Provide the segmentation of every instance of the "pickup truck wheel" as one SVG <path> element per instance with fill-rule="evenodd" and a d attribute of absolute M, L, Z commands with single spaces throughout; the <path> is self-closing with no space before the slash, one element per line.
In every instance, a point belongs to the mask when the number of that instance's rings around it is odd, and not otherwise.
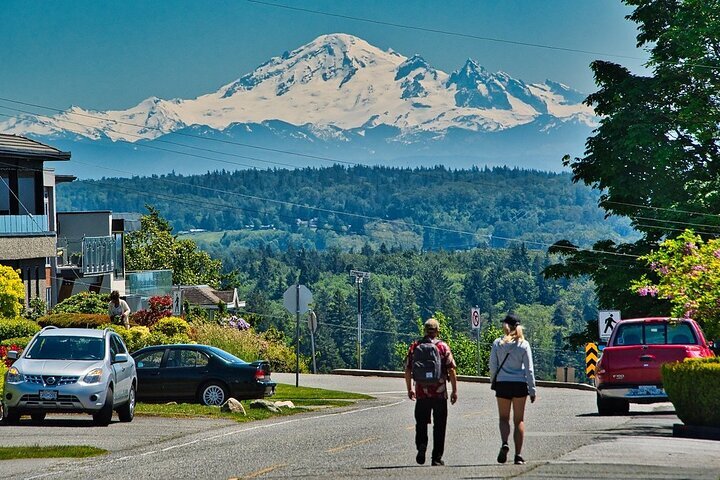
<path fill-rule="evenodd" d="M 609 416 L 615 414 L 615 403 L 614 399 L 606 398 L 602 397 L 598 392 L 596 395 L 597 400 L 597 404 L 598 414 L 601 416 Z"/>
<path fill-rule="evenodd" d="M 113 411 L 113 391 L 112 387 L 109 387 L 106 394 L 105 402 L 103 406 L 99 412 L 93 414 L 93 420 L 95 425 L 102 426 L 107 426 L 111 423 Z"/>
<path fill-rule="evenodd" d="M 130 389 L 129 394 L 128 401 L 119 408 L 117 410 L 118 415 L 121 422 L 130 422 L 133 420 L 134 416 L 136 397 L 136 393 L 134 383 Z"/>

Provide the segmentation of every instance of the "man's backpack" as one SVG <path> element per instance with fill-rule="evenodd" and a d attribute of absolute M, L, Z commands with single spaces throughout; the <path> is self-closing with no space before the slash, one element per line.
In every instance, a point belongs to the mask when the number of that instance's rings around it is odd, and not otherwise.
<path fill-rule="evenodd" d="M 439 383 L 442 378 L 442 361 L 440 352 L 435 342 L 429 339 L 425 339 L 417 344 L 413 351 L 412 364 L 412 376 L 416 383 L 425 384 L 432 384 Z"/>

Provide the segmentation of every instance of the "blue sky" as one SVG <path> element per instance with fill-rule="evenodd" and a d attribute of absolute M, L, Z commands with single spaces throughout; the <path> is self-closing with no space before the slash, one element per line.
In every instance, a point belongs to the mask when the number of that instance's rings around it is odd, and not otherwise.
<path fill-rule="evenodd" d="M 341 32 L 356 35 L 381 48 L 391 48 L 405 56 L 419 53 L 434 67 L 449 72 L 462 66 L 466 58 L 473 58 L 491 71 L 502 70 L 529 83 L 551 78 L 588 93 L 595 89 L 588 63 L 597 58 L 605 58 L 641 72 L 646 53 L 635 48 L 635 25 L 623 18 L 632 11 L 616 0 L 493 0 L 449 1 L 311 0 L 301 2 L 270 0 L 266 2 L 289 5 L 340 15 L 479 36 L 598 52 L 614 56 L 591 55 L 485 41 L 272 7 L 244 0 L 228 1 L 163 1 L 4 0 L 0 6 L 0 96 L 64 109 L 72 105 L 101 110 L 127 108 L 152 95 L 164 98 L 190 98 L 213 91 L 252 70 L 270 58 L 309 42 L 320 34 Z"/>

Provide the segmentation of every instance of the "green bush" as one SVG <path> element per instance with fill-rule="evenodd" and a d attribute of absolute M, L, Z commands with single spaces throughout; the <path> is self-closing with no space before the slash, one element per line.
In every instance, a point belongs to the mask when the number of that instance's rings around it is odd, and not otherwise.
<path fill-rule="evenodd" d="M 18 318 L 20 319 L 0 319 L 0 341 L 7 339 L 21 337 L 31 336 L 38 332 L 40 328 L 37 323 L 26 319 Z"/>
<path fill-rule="evenodd" d="M 261 359 L 268 360 L 272 371 L 279 372 L 291 372 L 295 370 L 296 361 L 295 351 L 280 339 L 271 338 L 271 334 L 258 334 L 252 330 L 240 330 L 213 324 L 202 324 L 193 329 L 194 337 L 197 343 L 211 345 L 222 349 L 248 362 Z M 300 357 L 300 369 L 303 373 L 309 371 L 307 359 Z"/>
<path fill-rule="evenodd" d="M 7 368 L 4 362 L 0 362 L 0 394 L 3 392 L 5 375 Z"/>
<path fill-rule="evenodd" d="M 50 326 L 55 326 L 61 328 L 94 328 L 108 323 L 108 315 L 106 314 L 63 313 L 54 313 L 39 318 L 37 322 L 41 327 Z"/>
<path fill-rule="evenodd" d="M 186 334 L 167 335 L 159 331 L 151 331 L 147 339 L 147 345 L 156 345 L 179 344 L 185 344 L 194 343 L 190 337 Z"/>
<path fill-rule="evenodd" d="M 148 328 L 143 326 L 134 326 L 129 329 L 122 326 L 106 324 L 97 328 L 110 328 L 120 335 L 128 348 L 129 352 L 133 352 L 150 344 L 148 341 L 150 337 L 150 332 Z"/>
<path fill-rule="evenodd" d="M 181 318 L 175 317 L 168 317 L 159 320 L 152 328 L 153 331 L 161 332 L 162 333 L 169 337 L 177 335 L 183 335 L 188 336 L 190 332 L 190 327 L 188 323 Z"/>
<path fill-rule="evenodd" d="M 32 338 L 32 336 L 25 336 L 21 337 L 16 337 L 5 339 L 0 342 L 0 346 L 10 347 L 12 346 L 16 346 L 22 349 L 25 349 Z"/>
<path fill-rule="evenodd" d="M 677 416 L 687 425 L 720 427 L 720 357 L 700 359 L 687 359 L 682 362 L 669 363 L 662 366 L 663 385 L 669 397 L 675 408 Z"/>
<path fill-rule="evenodd" d="M 100 295 L 93 292 L 81 292 L 66 299 L 59 303 L 53 308 L 51 313 L 73 313 L 96 314 L 108 314 L 109 295 L 104 294 Z"/>

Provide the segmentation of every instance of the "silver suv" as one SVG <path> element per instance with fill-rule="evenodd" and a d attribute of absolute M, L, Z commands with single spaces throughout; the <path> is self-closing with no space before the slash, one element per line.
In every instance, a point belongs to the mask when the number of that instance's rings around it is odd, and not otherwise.
<path fill-rule="evenodd" d="M 29 414 L 34 422 L 42 422 L 48 412 L 82 412 L 92 414 L 95 424 L 107 426 L 111 421 L 115 409 L 121 422 L 131 422 L 134 416 L 137 381 L 136 366 L 120 336 L 111 330 L 45 327 L 33 337 L 21 355 L 17 357 L 17 352 L 8 352 L 8 358 L 17 358 L 7 372 L 2 400 L 4 405 L 4 419 L 6 423 L 16 423 L 22 414 Z"/>

